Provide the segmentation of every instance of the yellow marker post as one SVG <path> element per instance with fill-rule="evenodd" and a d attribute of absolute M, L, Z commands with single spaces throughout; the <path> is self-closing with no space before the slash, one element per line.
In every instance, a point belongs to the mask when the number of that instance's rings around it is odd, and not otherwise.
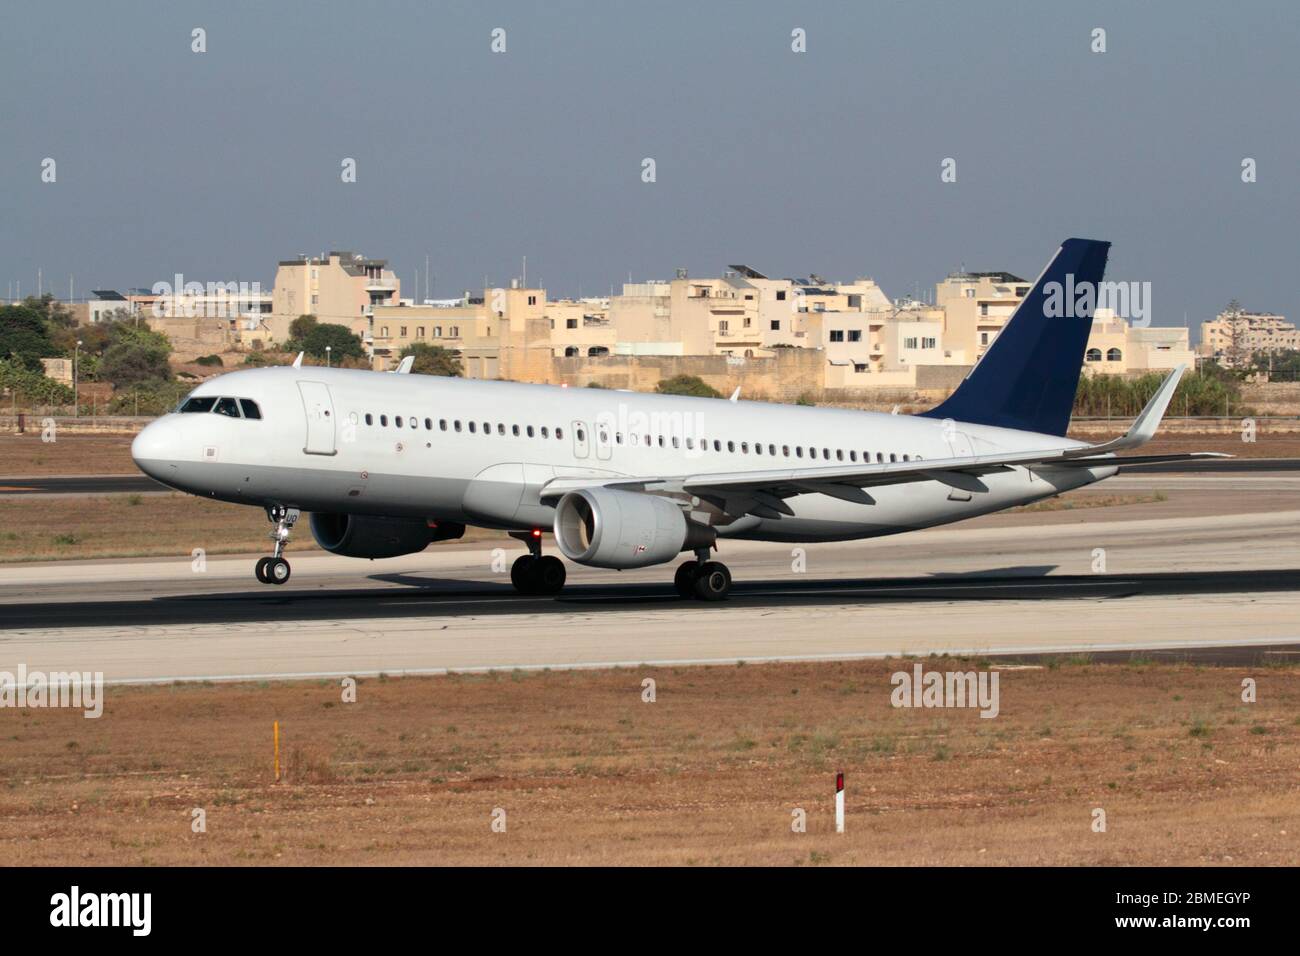
<path fill-rule="evenodd" d="M 280 738 L 279 725 L 278 720 L 273 723 L 274 749 L 274 774 L 276 783 L 280 782 L 281 777 L 280 764 Z"/>

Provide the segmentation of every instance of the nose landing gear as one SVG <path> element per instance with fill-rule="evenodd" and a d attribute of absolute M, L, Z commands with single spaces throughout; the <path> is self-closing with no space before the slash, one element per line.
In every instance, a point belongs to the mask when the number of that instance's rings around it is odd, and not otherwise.
<path fill-rule="evenodd" d="M 529 554 L 518 557 L 511 567 L 511 583 L 520 594 L 546 596 L 561 593 L 567 577 L 566 567 L 557 557 L 541 555 L 540 535 L 532 532 L 522 533 L 511 532 L 511 536 L 523 541 L 529 547 Z"/>
<path fill-rule="evenodd" d="M 281 585 L 288 581 L 291 573 L 290 565 L 283 555 L 293 527 L 300 516 L 299 509 L 280 506 L 271 506 L 266 509 L 268 520 L 276 523 L 276 528 L 269 534 L 275 543 L 273 556 L 262 557 L 257 562 L 255 568 L 255 576 L 260 583 Z"/>

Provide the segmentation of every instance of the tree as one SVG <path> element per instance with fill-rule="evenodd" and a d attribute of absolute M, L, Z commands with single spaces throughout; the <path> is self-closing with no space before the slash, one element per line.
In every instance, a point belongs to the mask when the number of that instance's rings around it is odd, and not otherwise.
<path fill-rule="evenodd" d="M 290 323 L 289 330 L 289 339 L 295 343 L 302 343 L 313 329 L 319 326 L 319 322 L 315 314 L 302 314 Z"/>
<path fill-rule="evenodd" d="M 411 369 L 411 373 L 452 377 L 462 377 L 463 368 L 458 354 L 441 346 L 420 342 L 409 344 L 400 351 L 400 358 L 414 356 L 415 360 Z"/>
<path fill-rule="evenodd" d="M 364 358 L 365 354 L 361 339 L 350 331 L 345 325 L 327 323 L 319 324 L 312 326 L 301 342 L 301 350 L 315 358 L 325 360 L 328 348 L 331 359 L 340 361 L 347 357 Z"/>
<path fill-rule="evenodd" d="M 721 398 L 722 395 L 697 376 L 683 375 L 675 376 L 669 379 L 661 380 L 656 387 L 656 391 L 663 394 L 682 395 L 696 397 Z"/>
<path fill-rule="evenodd" d="M 173 378 L 168 360 L 171 350 L 170 342 L 164 334 L 151 330 L 147 323 L 136 324 L 125 322 L 114 322 L 109 334 L 110 344 L 99 361 L 98 370 L 99 379 L 111 382 L 116 389 L 128 388 L 151 382 L 169 382 Z"/>
<path fill-rule="evenodd" d="M 9 359 L 32 371 L 42 371 L 41 358 L 57 356 L 58 350 L 51 339 L 47 325 L 40 309 L 32 305 L 40 300 L 28 300 L 21 304 L 0 307 L 0 358 Z"/>

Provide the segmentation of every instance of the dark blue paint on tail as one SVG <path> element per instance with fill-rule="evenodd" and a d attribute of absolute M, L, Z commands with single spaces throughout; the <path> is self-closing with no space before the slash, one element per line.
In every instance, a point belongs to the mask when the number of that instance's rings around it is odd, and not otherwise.
<path fill-rule="evenodd" d="M 1064 436 L 1068 427 L 1091 325 L 1095 297 L 1103 278 L 1110 242 L 1071 238 L 1066 241 L 977 365 L 947 400 L 922 416 Z"/>

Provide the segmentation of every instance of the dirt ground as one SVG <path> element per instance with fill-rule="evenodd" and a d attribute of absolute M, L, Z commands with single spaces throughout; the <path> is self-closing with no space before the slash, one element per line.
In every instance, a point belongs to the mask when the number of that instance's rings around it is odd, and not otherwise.
<path fill-rule="evenodd" d="M 927 660 L 494 674 L 361 681 L 355 703 L 344 703 L 338 682 L 109 688 L 102 718 L 55 710 L 0 710 L 0 847 L 7 865 L 49 864 L 841 864 L 1163 864 L 1294 865 L 1300 861 L 1300 792 L 1296 791 L 1300 694 L 1296 666 L 1244 668 L 1143 663 L 1095 664 L 1078 659 L 999 672 L 999 716 L 983 720 L 974 709 L 903 709 L 891 707 L 891 674 L 922 662 L 927 670 L 979 670 L 987 661 Z M 832 832 L 835 772 L 846 772 L 847 833 Z M 274 782 L 272 723 L 280 721 L 284 780 Z M 1258 681 L 1258 704 L 1240 701 L 1244 677 Z M 656 681 L 654 703 L 643 702 L 645 678 Z M 194 809 L 202 809 L 207 832 L 193 832 Z M 806 833 L 792 832 L 798 809 L 806 812 Z M 495 811 L 504 811 L 505 833 L 492 830 Z M 1105 813 L 1105 832 L 1093 832 L 1096 809 Z"/>

